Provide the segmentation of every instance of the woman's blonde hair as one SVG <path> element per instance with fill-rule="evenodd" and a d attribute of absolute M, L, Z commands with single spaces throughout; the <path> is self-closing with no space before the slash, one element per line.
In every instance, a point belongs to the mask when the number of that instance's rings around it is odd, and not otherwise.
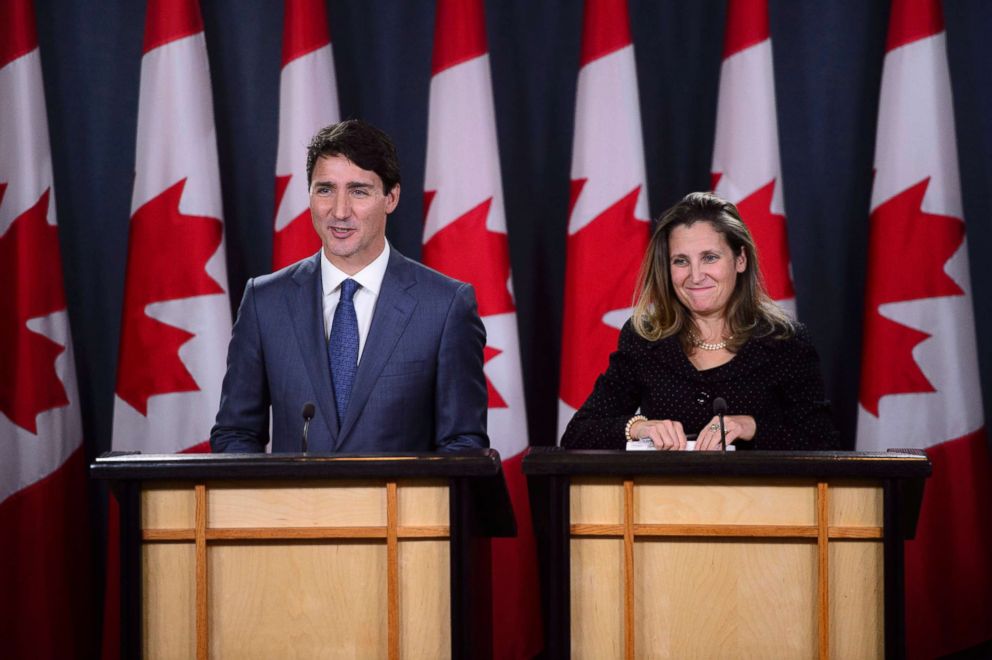
<path fill-rule="evenodd" d="M 687 353 L 692 351 L 688 332 L 697 329 L 690 313 L 675 294 L 670 274 L 669 255 L 669 239 L 673 229 L 680 226 L 690 226 L 698 222 L 708 222 L 715 231 L 723 236 L 735 256 L 745 255 L 746 261 L 745 270 L 739 274 L 727 306 L 727 322 L 732 338 L 727 341 L 727 349 L 735 353 L 752 335 L 788 337 L 795 333 L 794 323 L 767 294 L 759 267 L 755 244 L 735 205 L 709 192 L 697 192 L 689 194 L 662 215 L 658 222 L 641 265 L 637 285 L 632 325 L 637 334 L 651 342 L 677 334 Z"/>

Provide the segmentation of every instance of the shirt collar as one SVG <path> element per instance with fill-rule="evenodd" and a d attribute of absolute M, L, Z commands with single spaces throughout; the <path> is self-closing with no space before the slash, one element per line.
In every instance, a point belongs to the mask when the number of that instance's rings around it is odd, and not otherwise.
<path fill-rule="evenodd" d="M 377 296 L 379 292 L 387 267 L 390 253 L 390 246 L 387 240 L 384 248 L 378 257 L 357 273 L 349 275 L 340 270 L 329 261 L 323 249 L 320 250 L 321 275 L 323 295 L 327 296 L 338 289 L 343 281 L 349 278 L 355 280 L 363 288 Z"/>

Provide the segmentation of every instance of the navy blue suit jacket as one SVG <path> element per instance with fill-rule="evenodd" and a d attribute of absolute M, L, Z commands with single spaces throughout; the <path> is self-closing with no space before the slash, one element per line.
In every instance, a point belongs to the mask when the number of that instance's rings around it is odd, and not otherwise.
<path fill-rule="evenodd" d="M 313 402 L 317 410 L 308 432 L 309 451 L 363 453 L 455 450 L 489 447 L 486 425 L 488 395 L 483 369 L 484 326 L 479 318 L 473 288 L 410 260 L 392 248 L 344 420 L 338 422 L 327 356 L 322 309 L 322 288 L 319 253 L 277 272 L 248 280 L 232 335 L 219 411 L 209 439 L 214 452 L 262 452 L 268 440 L 270 408 L 274 452 L 300 452 L 303 422 L 301 412 L 305 402 Z"/>

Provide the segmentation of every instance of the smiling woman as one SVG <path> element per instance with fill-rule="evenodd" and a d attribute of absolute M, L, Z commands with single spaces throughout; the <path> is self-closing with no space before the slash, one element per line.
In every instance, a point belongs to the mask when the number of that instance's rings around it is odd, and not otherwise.
<path fill-rule="evenodd" d="M 596 388 L 571 421 L 561 441 L 565 448 L 623 448 L 628 440 L 649 439 L 658 449 L 686 449 L 687 433 L 696 434 L 696 450 L 720 449 L 721 428 L 713 412 L 714 400 L 723 398 L 729 407 L 724 418 L 725 441 L 743 449 L 835 449 L 839 442 L 825 397 L 818 357 L 803 327 L 788 317 L 769 297 L 763 285 L 754 241 L 735 206 L 711 193 L 691 193 L 661 217 L 642 263 L 634 314 L 621 331 L 618 350 L 612 354 L 607 371 L 597 379 Z"/>

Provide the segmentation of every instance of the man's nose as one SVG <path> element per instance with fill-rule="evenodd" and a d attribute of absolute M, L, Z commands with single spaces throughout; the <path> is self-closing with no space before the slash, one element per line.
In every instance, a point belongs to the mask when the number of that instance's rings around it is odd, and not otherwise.
<path fill-rule="evenodd" d="M 347 218 L 350 214 L 350 201 L 347 194 L 336 194 L 332 206 L 332 212 L 336 218 Z"/>

